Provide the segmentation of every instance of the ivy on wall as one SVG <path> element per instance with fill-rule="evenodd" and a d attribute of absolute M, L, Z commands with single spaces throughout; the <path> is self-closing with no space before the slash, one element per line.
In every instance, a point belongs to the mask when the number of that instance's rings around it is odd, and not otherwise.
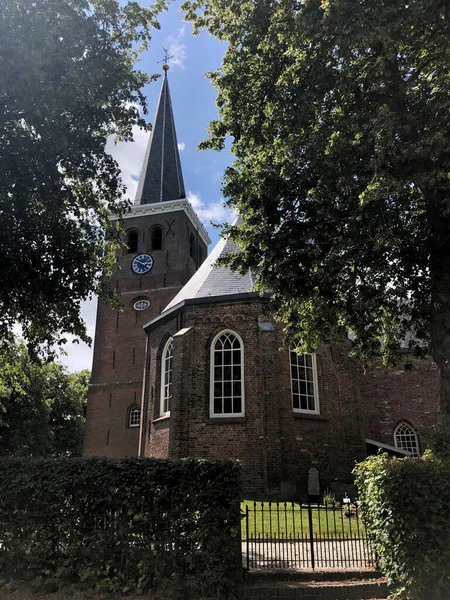
<path fill-rule="evenodd" d="M 375 549 L 381 559 L 381 567 L 394 591 L 401 597 L 410 600 L 449 600 L 450 590 L 450 459 L 440 460 L 429 456 L 422 459 L 415 458 L 393 459 L 384 454 L 374 457 L 370 457 L 355 467 L 355 472 L 363 514 L 369 534 L 373 536 Z"/>
<path fill-rule="evenodd" d="M 152 589 L 164 590 L 170 597 L 195 598 L 232 598 L 240 560 L 239 511 L 240 488 L 239 484 L 240 466 L 233 462 L 210 462 L 201 460 L 111 459 L 6 459 L 0 461 L 0 479 L 3 487 L 0 496 L 0 572 L 5 576 L 17 579 L 29 578 L 51 590 L 73 584 L 101 591 L 140 593 Z"/>

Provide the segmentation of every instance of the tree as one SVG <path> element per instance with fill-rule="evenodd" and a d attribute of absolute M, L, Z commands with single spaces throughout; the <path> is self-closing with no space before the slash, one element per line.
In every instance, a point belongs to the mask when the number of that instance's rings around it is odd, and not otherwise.
<path fill-rule="evenodd" d="M 209 75 L 218 90 L 219 119 L 210 124 L 210 137 L 202 146 L 221 150 L 228 135 L 237 161 L 225 173 L 224 192 L 241 216 L 240 223 L 224 230 L 238 241 L 242 252 L 228 259 L 234 268 L 256 272 L 256 289 L 271 292 L 277 315 L 286 325 L 288 340 L 301 340 L 298 347 L 307 350 L 351 334 L 354 355 L 366 360 L 380 355 L 389 362 L 402 339 L 411 339 L 411 349 L 422 350 L 427 343 L 440 370 L 442 411 L 450 415 L 450 79 L 449 68 L 450 4 L 442 0 L 379 1 L 349 0 L 197 0 L 183 6 L 197 30 L 203 27 L 229 44 L 220 70 Z"/>
<path fill-rule="evenodd" d="M 47 391 L 47 402 L 49 406 L 49 423 L 52 435 L 46 450 L 47 454 L 55 456 L 81 456 L 82 453 L 87 395 L 91 374 L 87 369 L 73 373 L 67 373 L 64 367 L 58 363 L 50 363 L 46 365 Z"/>
<path fill-rule="evenodd" d="M 153 27 L 159 27 L 155 15 L 166 5 L 160 0 L 149 9 L 141 8 L 137 2 L 120 3 L 116 0 L 3 0 L 0 5 L 0 177 L 0 282 L 0 339 L 8 338 L 15 322 L 21 322 L 24 336 L 31 345 L 44 344 L 50 347 L 65 332 L 89 341 L 84 324 L 80 317 L 80 303 L 93 293 L 108 295 L 103 282 L 111 264 L 113 253 L 107 249 L 104 232 L 108 227 L 108 214 L 121 214 L 128 205 L 122 201 L 125 190 L 117 163 L 105 151 L 106 139 L 112 135 L 123 140 L 132 140 L 132 126 L 148 127 L 138 110 L 139 104 L 146 113 L 145 99 L 141 91 L 142 85 L 154 79 L 133 68 L 139 52 L 138 43 L 145 47 Z"/>
<path fill-rule="evenodd" d="M 39 361 L 30 355 L 23 341 L 8 343 L 0 357 L 0 456 L 20 455 L 27 456 L 79 456 L 82 452 L 84 417 L 90 373 L 87 369 L 76 373 L 67 373 L 63 365 L 55 362 Z"/>

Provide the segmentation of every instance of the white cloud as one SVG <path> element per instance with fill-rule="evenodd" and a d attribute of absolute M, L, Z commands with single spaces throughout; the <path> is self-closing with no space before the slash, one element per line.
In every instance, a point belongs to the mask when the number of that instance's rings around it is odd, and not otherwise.
<path fill-rule="evenodd" d="M 186 49 L 186 45 L 183 41 L 185 25 L 178 30 L 177 36 L 173 35 L 169 36 L 165 39 L 165 47 L 169 56 L 171 57 L 168 62 L 171 67 L 179 67 L 184 70 L 184 63 L 187 57 Z"/>
<path fill-rule="evenodd" d="M 68 355 L 60 355 L 58 361 L 67 366 L 68 370 L 72 372 L 84 369 L 91 369 L 92 365 L 92 356 L 93 348 L 82 342 L 78 344 L 73 343 L 74 336 L 67 336 L 69 342 L 62 347 Z M 88 335 L 94 340 L 97 306 L 97 297 L 92 298 L 94 299 L 83 302 L 81 308 L 81 315 L 86 324 Z"/>
<path fill-rule="evenodd" d="M 200 194 L 189 191 L 187 195 L 187 198 L 201 221 L 208 222 L 212 221 L 216 223 L 231 222 L 234 220 L 234 213 L 227 207 L 224 204 L 223 198 L 217 201 L 207 204 L 201 199 Z"/>
<path fill-rule="evenodd" d="M 146 148 L 149 140 L 150 132 L 141 129 L 136 126 L 133 129 L 134 142 L 120 142 L 114 145 L 113 137 L 109 139 L 106 146 L 106 151 L 110 153 L 115 159 L 118 162 L 122 178 L 127 188 L 126 196 L 134 202 L 136 194 L 140 172 L 142 167 Z"/>
<path fill-rule="evenodd" d="M 57 353 L 57 361 L 66 366 L 69 372 L 74 372 L 86 369 L 91 370 L 92 364 L 93 343 L 90 347 L 85 342 L 73 343 L 77 336 L 66 334 L 65 336 L 68 342 L 61 347 L 66 354 L 59 353 L 57 345 L 53 348 Z M 86 323 L 87 333 L 94 340 L 97 306 L 97 297 L 93 297 L 92 299 L 82 302 L 81 307 L 81 316 Z M 19 338 L 22 337 L 22 326 L 16 322 L 13 328 L 14 335 Z"/>
<path fill-rule="evenodd" d="M 185 148 L 185 143 L 183 142 L 179 142 L 178 145 L 178 149 L 179 151 L 183 151 Z"/>

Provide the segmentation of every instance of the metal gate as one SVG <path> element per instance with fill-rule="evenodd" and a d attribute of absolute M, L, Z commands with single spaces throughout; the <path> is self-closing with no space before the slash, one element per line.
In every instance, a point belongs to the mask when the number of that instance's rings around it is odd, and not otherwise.
<path fill-rule="evenodd" d="M 259 502 L 247 502 L 242 515 L 242 545 L 243 565 L 247 570 L 266 568 L 307 568 L 311 569 L 324 568 L 352 568 L 371 567 L 376 565 L 376 557 L 371 543 L 359 514 L 357 502 L 330 506 L 310 504 Z"/>

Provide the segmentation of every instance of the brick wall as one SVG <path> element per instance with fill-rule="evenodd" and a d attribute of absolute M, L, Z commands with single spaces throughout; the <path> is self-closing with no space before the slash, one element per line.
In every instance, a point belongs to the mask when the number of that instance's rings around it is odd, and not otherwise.
<path fill-rule="evenodd" d="M 171 213 L 143 215 L 125 219 L 122 224 L 125 233 L 133 228 L 139 232 L 137 253 L 128 253 L 124 250 L 120 252 L 118 268 L 111 278 L 111 285 L 120 292 L 123 311 L 117 311 L 99 302 L 98 308 L 91 385 L 88 398 L 84 451 L 84 456 L 107 456 L 114 457 L 137 456 L 139 443 L 139 428 L 127 428 L 127 411 L 132 404 L 141 405 L 146 341 L 143 325 L 162 311 L 194 273 L 198 267 L 197 256 L 190 257 L 189 236 L 194 233 L 196 241 L 206 256 L 206 246 L 198 237 L 189 219 L 183 211 L 178 210 Z M 131 271 L 131 261 L 139 252 L 150 252 L 155 261 L 150 272 L 140 277 Z M 150 250 L 150 230 L 157 225 L 163 229 L 162 250 Z M 146 311 L 135 311 L 133 304 L 139 298 L 147 298 L 152 303 Z"/>
<path fill-rule="evenodd" d="M 410 423 L 417 431 L 419 435 L 419 442 L 423 432 L 437 421 L 439 409 L 439 376 L 437 366 L 430 360 L 406 357 L 399 367 L 391 369 L 378 364 L 370 365 L 365 376 L 360 368 L 359 381 L 362 397 L 361 406 L 363 437 L 393 445 L 393 432 L 398 423 L 404 420 Z"/>
<path fill-rule="evenodd" d="M 335 478 L 348 478 L 355 461 L 364 458 L 365 452 L 358 409 L 360 401 L 358 372 L 353 361 L 347 357 L 347 347 L 321 348 L 317 354 L 320 412 L 319 416 L 298 414 L 292 411 L 289 352 L 279 350 L 282 343 L 282 332 L 280 326 L 264 332 L 259 326 L 259 321 L 266 320 L 266 302 L 260 298 L 246 301 L 203 304 L 186 306 L 179 315 L 164 320 L 149 330 L 150 360 L 148 394 L 148 428 L 142 454 L 148 456 L 199 457 L 213 459 L 238 458 L 244 463 L 244 487 L 247 495 L 269 494 L 296 495 L 306 492 L 308 471 L 313 466 L 318 468 L 323 488 Z M 210 418 L 210 347 L 214 336 L 224 329 L 230 329 L 241 335 L 244 345 L 245 395 L 245 418 Z M 174 338 L 173 396 L 170 419 L 158 420 L 161 350 L 168 336 L 178 333 Z"/>
<path fill-rule="evenodd" d="M 438 379 L 436 366 L 430 361 L 408 360 L 405 367 L 395 370 L 373 364 L 365 376 L 360 364 L 348 356 L 349 343 L 318 348 L 317 356 L 318 391 L 320 415 L 293 413 L 292 406 L 289 353 L 279 349 L 282 345 L 282 329 L 278 326 L 266 328 L 259 327 L 259 322 L 269 320 L 264 299 L 253 299 L 192 304 L 149 328 L 149 363 L 146 399 L 147 422 L 143 432 L 142 456 L 189 456 L 212 459 L 238 458 L 243 464 L 245 494 L 256 496 L 305 496 L 309 469 L 317 467 L 323 491 L 335 479 L 350 481 L 353 465 L 366 456 L 365 438 L 393 445 L 393 429 L 402 420 L 408 420 L 419 432 L 435 422 L 438 414 Z M 245 417 L 228 419 L 210 418 L 210 347 L 215 335 L 225 329 L 230 329 L 241 335 L 244 345 L 245 393 Z M 174 336 L 173 393 L 170 418 L 159 419 L 161 351 L 169 336 Z"/>
<path fill-rule="evenodd" d="M 283 446 L 284 482 L 295 480 L 301 489 L 307 489 L 307 474 L 310 467 L 318 468 L 323 490 L 335 479 L 348 480 L 355 462 L 365 457 L 365 448 L 362 440 L 358 407 L 360 398 L 353 361 L 348 358 L 346 346 L 320 347 L 316 356 L 320 412 L 319 416 L 297 413 L 293 413 L 291 406 L 290 389 L 290 378 L 287 353 L 279 353 L 279 385 L 283 390 L 283 403 L 280 407 L 280 435 Z"/>
<path fill-rule="evenodd" d="M 186 455 L 216 459 L 238 458 L 244 462 L 245 476 L 245 484 L 248 489 L 259 490 L 264 487 L 266 476 L 266 458 L 264 443 L 266 437 L 262 388 L 263 373 L 261 369 L 258 342 L 258 317 L 262 313 L 263 305 L 259 300 L 249 302 L 188 307 L 183 314 L 183 328 L 193 327 L 186 335 L 183 366 L 174 378 L 174 411 L 173 426 L 184 432 L 184 442 L 180 454 L 175 454 L 175 446 L 171 439 L 171 455 L 176 456 Z M 239 334 L 244 345 L 245 417 L 241 419 L 210 418 L 210 348 L 213 338 L 224 329 L 229 329 Z M 189 419 L 184 418 L 183 412 L 179 410 L 179 402 L 184 404 L 188 401 Z"/>

